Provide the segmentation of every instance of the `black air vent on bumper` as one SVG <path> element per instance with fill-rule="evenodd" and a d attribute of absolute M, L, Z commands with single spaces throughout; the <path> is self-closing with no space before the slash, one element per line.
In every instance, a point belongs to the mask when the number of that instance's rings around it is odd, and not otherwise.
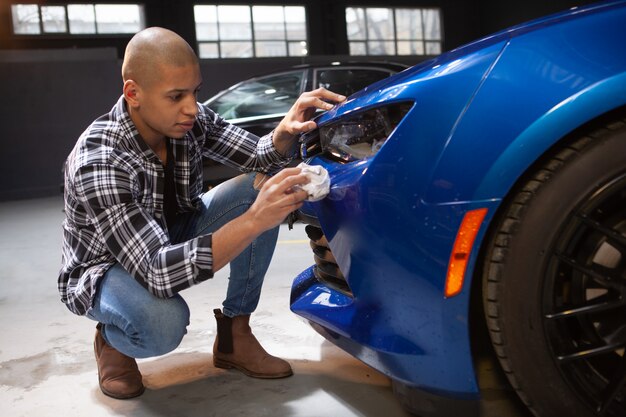
<path fill-rule="evenodd" d="M 310 244 L 313 251 L 315 264 L 314 273 L 316 277 L 320 282 L 349 296 L 352 296 L 352 293 L 343 274 L 339 268 L 335 259 L 329 247 L 328 242 L 321 228 L 311 225 L 307 225 L 305 229 L 308 236 L 311 240 Z"/>

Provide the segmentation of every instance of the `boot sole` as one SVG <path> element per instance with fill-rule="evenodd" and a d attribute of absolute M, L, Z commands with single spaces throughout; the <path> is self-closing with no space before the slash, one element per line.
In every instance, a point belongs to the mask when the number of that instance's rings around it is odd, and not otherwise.
<path fill-rule="evenodd" d="M 116 394 L 106 390 L 99 384 L 100 389 L 102 393 L 109 397 L 122 400 L 135 398 L 142 395 L 143 394 L 145 390 L 145 386 L 141 386 L 143 387 L 138 391 L 137 392 L 123 395 Z"/>
<path fill-rule="evenodd" d="M 293 371 L 291 369 L 287 372 L 270 374 L 258 373 L 250 370 L 235 363 L 219 359 L 214 357 L 213 363 L 216 368 L 227 369 L 235 369 L 250 377 L 262 379 L 276 379 L 285 378 L 293 375 Z"/>

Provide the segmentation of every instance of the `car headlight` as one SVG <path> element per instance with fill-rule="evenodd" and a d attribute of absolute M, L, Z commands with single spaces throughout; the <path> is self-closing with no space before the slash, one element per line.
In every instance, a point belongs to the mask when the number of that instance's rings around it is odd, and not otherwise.
<path fill-rule="evenodd" d="M 363 159 L 371 156 L 378 152 L 384 143 L 414 104 L 410 102 L 402 102 L 375 108 L 356 114 L 321 127 L 315 131 L 303 136 L 301 140 L 301 154 L 303 158 L 311 157 L 322 152 L 333 158 L 343 162 L 348 162 Z"/>

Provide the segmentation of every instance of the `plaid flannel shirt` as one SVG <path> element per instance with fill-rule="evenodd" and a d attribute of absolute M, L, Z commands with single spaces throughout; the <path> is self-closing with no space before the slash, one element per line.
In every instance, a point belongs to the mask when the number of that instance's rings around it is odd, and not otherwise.
<path fill-rule="evenodd" d="M 179 244 L 170 244 L 163 211 L 164 168 L 156 155 L 141 138 L 127 111 L 123 95 L 110 112 L 94 121 L 80 137 L 65 164 L 64 196 L 66 217 L 63 223 L 62 267 L 58 279 L 58 287 L 62 300 L 73 313 L 83 315 L 92 307 L 99 279 L 113 265 L 118 262 L 149 291 L 158 297 L 167 298 L 186 288 L 212 277 L 212 248 L 211 235 L 204 235 Z M 203 157 L 208 157 L 245 171 L 273 172 L 285 166 L 291 159 L 281 155 L 273 146 L 271 134 L 259 138 L 235 126 L 229 124 L 205 106 L 198 104 L 199 112 L 193 128 L 183 138 L 171 140 L 175 162 L 175 181 L 179 212 L 195 210 L 201 204 Z"/>

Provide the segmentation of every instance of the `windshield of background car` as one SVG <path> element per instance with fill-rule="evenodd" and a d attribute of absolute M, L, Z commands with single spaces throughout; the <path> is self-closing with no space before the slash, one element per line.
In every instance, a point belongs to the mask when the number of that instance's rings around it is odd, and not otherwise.
<path fill-rule="evenodd" d="M 242 83 L 221 95 L 207 105 L 226 119 L 232 119 L 275 114 L 288 112 L 301 93 L 304 80 L 304 71 L 296 71 L 275 75 L 256 78 Z"/>
<path fill-rule="evenodd" d="M 356 69 L 332 68 L 330 69 L 317 70 L 316 74 L 317 86 L 322 87 L 334 92 L 348 96 L 360 90 L 373 83 L 391 75 L 389 71 L 374 69 Z"/>

